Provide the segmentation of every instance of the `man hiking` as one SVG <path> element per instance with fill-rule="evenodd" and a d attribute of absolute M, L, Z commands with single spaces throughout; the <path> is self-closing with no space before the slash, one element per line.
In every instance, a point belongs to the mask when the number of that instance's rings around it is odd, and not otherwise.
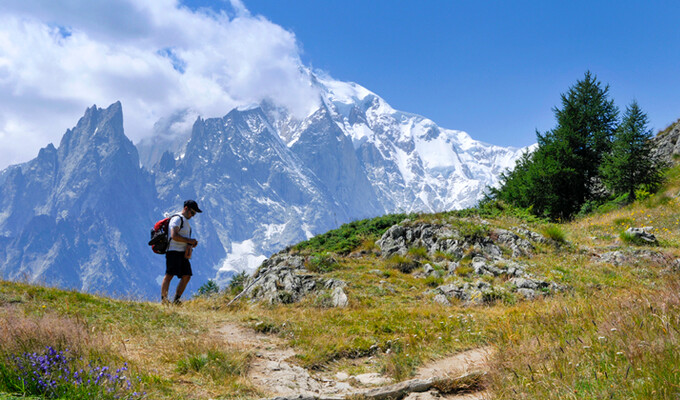
<path fill-rule="evenodd" d="M 192 250 L 198 243 L 196 239 L 191 238 L 191 229 L 189 220 L 198 213 L 202 213 L 195 200 L 186 200 L 181 214 L 173 216 L 169 221 L 168 228 L 170 239 L 169 245 L 166 254 L 166 271 L 161 290 L 161 302 L 164 304 L 170 304 L 168 297 L 167 299 L 170 283 L 174 275 L 181 279 L 177 286 L 173 304 L 180 305 L 181 303 L 180 299 L 192 275 L 190 260 Z"/>

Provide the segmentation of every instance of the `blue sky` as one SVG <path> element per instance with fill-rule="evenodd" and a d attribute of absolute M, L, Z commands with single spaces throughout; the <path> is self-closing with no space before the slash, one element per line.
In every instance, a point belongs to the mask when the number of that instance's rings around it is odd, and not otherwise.
<path fill-rule="evenodd" d="M 294 33 L 302 49 L 301 57 L 305 64 L 327 71 L 336 79 L 356 82 L 377 93 L 397 109 L 424 115 L 446 128 L 465 130 L 478 140 L 506 146 L 524 146 L 535 142 L 535 129 L 544 131 L 554 127 L 553 107 L 559 105 L 561 95 L 589 70 L 610 87 L 612 97 L 621 110 L 635 98 L 650 118 L 650 127 L 661 130 L 680 117 L 680 28 L 678 24 L 680 1 L 482 1 L 294 0 L 243 0 L 252 14 L 258 14 Z M 219 7 L 224 2 L 186 1 L 191 7 L 208 6 Z"/>
<path fill-rule="evenodd" d="M 477 140 L 499 145 L 521 147 L 536 142 L 535 129 L 543 132 L 554 127 L 553 108 L 560 104 L 560 96 L 589 70 L 610 87 L 611 96 L 622 110 L 635 99 L 650 118 L 650 127 L 659 130 L 680 118 L 680 31 L 677 20 L 680 13 L 680 1 L 592 1 L 296 0 L 127 0 L 46 2 L 42 0 L 5 0 L 0 6 L 0 168 L 35 158 L 39 149 L 51 142 L 57 145 L 65 130 L 74 126 L 86 108 L 94 104 L 103 107 L 120 100 L 123 105 L 125 132 L 135 142 L 156 133 L 153 124 L 171 116 L 176 121 L 164 135 L 185 134 L 199 115 L 206 118 L 223 116 L 234 107 L 270 99 L 302 116 L 318 102 L 299 66 L 312 68 L 339 80 L 355 82 L 380 95 L 395 109 L 426 116 L 444 128 L 464 130 Z"/>

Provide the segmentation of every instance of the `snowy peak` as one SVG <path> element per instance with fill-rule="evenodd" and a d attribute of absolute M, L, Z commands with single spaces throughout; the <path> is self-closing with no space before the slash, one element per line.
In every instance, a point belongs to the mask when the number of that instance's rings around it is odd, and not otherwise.
<path fill-rule="evenodd" d="M 487 186 L 497 184 L 500 172 L 512 166 L 523 150 L 498 147 L 473 140 L 467 133 L 443 128 L 427 118 L 393 109 L 383 98 L 357 84 L 312 76 L 320 96 L 319 107 L 301 118 L 269 102 L 237 108 L 218 118 L 202 118 L 184 109 L 156 124 L 157 136 L 139 144 L 150 173 L 140 167 L 139 151 L 124 134 L 122 106 L 118 101 L 107 108 L 89 107 L 76 126 L 65 133 L 58 148 L 48 144 L 33 161 L 0 172 L 0 240 L 10 244 L 9 250 L 0 253 L 0 275 L 11 278 L 25 274 L 33 279 L 91 290 L 125 293 L 132 289 L 153 297 L 158 289 L 155 279 L 162 278 L 162 260 L 153 255 L 146 246 L 148 231 L 139 227 L 149 226 L 164 213 L 177 212 L 186 198 L 196 199 L 205 212 L 191 222 L 201 245 L 192 259 L 199 267 L 193 280 L 198 286 L 210 278 L 225 284 L 235 271 L 252 270 L 265 258 L 287 246 L 358 219 L 399 212 L 433 212 L 474 206 Z"/>

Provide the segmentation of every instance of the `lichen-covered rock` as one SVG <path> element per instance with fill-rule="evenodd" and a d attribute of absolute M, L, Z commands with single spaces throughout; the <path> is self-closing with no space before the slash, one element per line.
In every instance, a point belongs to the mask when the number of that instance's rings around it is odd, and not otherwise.
<path fill-rule="evenodd" d="M 347 307 L 348 303 L 348 299 L 342 287 L 338 286 L 336 287 L 335 287 L 331 293 L 331 298 L 332 304 L 334 307 L 338 307 L 342 308 Z"/>
<path fill-rule="evenodd" d="M 321 279 L 318 275 L 308 272 L 305 266 L 305 261 L 304 257 L 283 253 L 279 253 L 266 260 L 254 275 L 246 283 L 247 290 L 246 295 L 254 300 L 272 303 L 295 303 L 311 292 L 323 289 L 341 289 L 345 286 L 344 282 L 332 279 L 328 280 Z M 338 298 L 342 297 L 338 293 Z"/>
<path fill-rule="evenodd" d="M 514 228 L 515 232 L 528 238 L 530 241 L 542 244 L 548 243 L 548 239 L 546 238 L 542 235 L 536 232 L 530 230 L 524 226 L 520 227 Z"/>
<path fill-rule="evenodd" d="M 665 266 L 671 266 L 674 260 L 674 256 L 665 254 L 659 251 L 647 249 L 625 249 L 608 252 L 600 255 L 595 254 L 593 257 L 598 261 L 612 264 L 616 266 L 629 265 L 637 265 L 643 262 L 650 262 L 656 265 Z"/>
<path fill-rule="evenodd" d="M 451 304 L 445 295 L 441 294 L 434 295 L 436 296 L 433 299 L 433 301 L 442 305 L 448 306 L 452 305 Z"/>
<path fill-rule="evenodd" d="M 499 229 L 494 232 L 497 236 L 497 242 L 511 249 L 513 257 L 524 257 L 532 254 L 535 249 L 533 245 L 527 240 L 510 231 Z M 521 230 L 529 235 L 530 237 L 533 232 L 526 230 Z M 537 234 L 540 238 L 544 238 Z"/>
<path fill-rule="evenodd" d="M 657 245 L 658 241 L 655 236 L 651 232 L 652 228 L 648 227 L 636 228 L 632 227 L 628 229 L 627 228 L 626 233 L 633 236 L 642 241 L 651 245 Z"/>

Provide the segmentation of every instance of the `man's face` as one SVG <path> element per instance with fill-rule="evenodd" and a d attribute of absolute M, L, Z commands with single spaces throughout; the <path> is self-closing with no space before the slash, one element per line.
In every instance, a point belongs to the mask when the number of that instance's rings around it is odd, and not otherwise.
<path fill-rule="evenodd" d="M 191 219 L 196 213 L 197 212 L 193 210 L 188 207 L 185 207 L 185 214 L 187 219 Z"/>

